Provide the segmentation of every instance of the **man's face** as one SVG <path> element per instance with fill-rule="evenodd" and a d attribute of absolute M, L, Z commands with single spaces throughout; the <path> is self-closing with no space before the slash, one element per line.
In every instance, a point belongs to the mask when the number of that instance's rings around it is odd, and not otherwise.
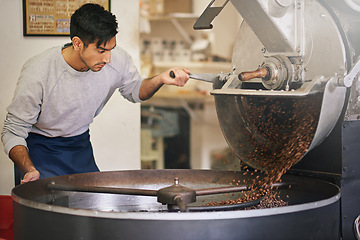
<path fill-rule="evenodd" d="M 80 52 L 80 57 L 84 64 L 91 70 L 95 72 L 100 71 L 106 64 L 110 63 L 111 59 L 111 51 L 116 45 L 116 36 L 114 36 L 111 40 L 106 43 L 106 46 L 104 43 L 97 47 L 97 42 L 89 44 L 87 47 L 83 47 L 83 48 Z"/>

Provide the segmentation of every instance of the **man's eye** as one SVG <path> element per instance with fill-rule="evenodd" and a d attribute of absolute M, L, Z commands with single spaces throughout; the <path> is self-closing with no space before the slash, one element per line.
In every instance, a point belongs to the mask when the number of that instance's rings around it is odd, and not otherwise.
<path fill-rule="evenodd" d="M 99 53 L 104 53 L 105 51 L 104 50 L 100 50 Z"/>

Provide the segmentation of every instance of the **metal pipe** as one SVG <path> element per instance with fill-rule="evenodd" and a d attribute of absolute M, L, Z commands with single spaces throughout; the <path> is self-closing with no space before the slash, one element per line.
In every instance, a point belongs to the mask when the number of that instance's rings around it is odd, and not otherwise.
<path fill-rule="evenodd" d="M 238 186 L 236 187 L 228 187 L 212 188 L 196 190 L 196 196 L 201 196 L 205 195 L 218 194 L 227 193 L 238 192 L 248 190 L 248 187 L 246 186 Z"/>
<path fill-rule="evenodd" d="M 101 193 L 122 194 L 129 195 L 133 195 L 152 196 L 157 196 L 157 190 L 136 189 L 130 188 L 118 188 L 104 187 L 82 186 L 69 185 L 57 184 L 53 182 L 50 182 L 47 187 L 49 190 L 66 191 L 82 192 Z"/>
<path fill-rule="evenodd" d="M 251 189 L 247 186 L 232 186 L 228 187 L 224 187 L 214 188 L 202 189 L 196 190 L 196 196 L 200 196 L 207 195 L 215 194 L 230 193 L 244 191 L 250 190 Z M 272 188 L 283 188 L 288 187 L 294 183 L 287 182 L 289 183 L 275 183 L 270 186 Z"/>

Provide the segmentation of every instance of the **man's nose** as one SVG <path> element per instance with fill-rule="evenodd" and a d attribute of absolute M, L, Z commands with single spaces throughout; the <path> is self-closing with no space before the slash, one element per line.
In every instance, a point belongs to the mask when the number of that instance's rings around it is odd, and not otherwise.
<path fill-rule="evenodd" d="M 102 60 L 104 62 L 107 64 L 110 63 L 111 59 L 111 51 L 106 51 L 104 54 L 104 56 Z"/>

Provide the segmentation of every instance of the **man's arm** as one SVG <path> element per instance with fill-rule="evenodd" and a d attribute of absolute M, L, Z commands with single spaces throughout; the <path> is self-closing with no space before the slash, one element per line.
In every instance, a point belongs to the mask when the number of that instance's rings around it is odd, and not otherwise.
<path fill-rule="evenodd" d="M 21 145 L 17 145 L 10 150 L 9 155 L 10 159 L 15 163 L 17 167 L 19 167 L 21 171 L 25 173 L 24 177 L 21 181 L 21 183 L 38 180 L 40 176 L 40 174 L 36 169 L 33 164 L 30 158 L 26 147 Z"/>
<path fill-rule="evenodd" d="M 141 85 L 139 94 L 139 98 L 142 100 L 146 100 L 153 96 L 153 94 L 157 92 L 163 84 L 170 85 L 180 86 L 181 87 L 185 85 L 189 78 L 189 73 L 191 72 L 187 69 L 183 69 L 178 68 L 174 69 L 170 69 L 152 78 L 144 79 Z M 170 71 L 173 71 L 175 74 L 175 78 L 171 78 L 170 75 Z"/>

